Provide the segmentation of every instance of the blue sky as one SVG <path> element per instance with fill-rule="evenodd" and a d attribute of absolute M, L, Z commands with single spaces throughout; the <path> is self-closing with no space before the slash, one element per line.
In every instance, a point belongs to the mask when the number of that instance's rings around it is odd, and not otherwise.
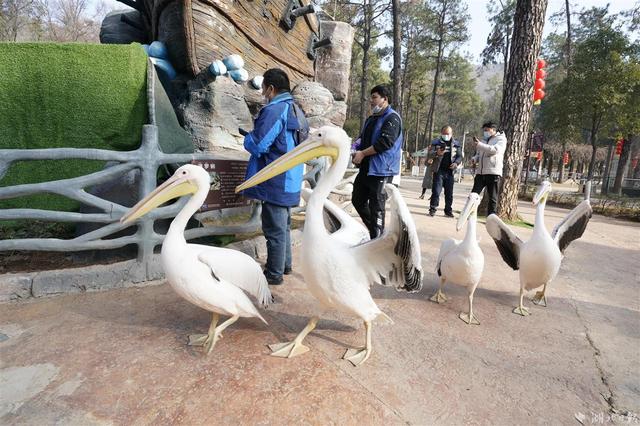
<path fill-rule="evenodd" d="M 471 35 L 470 40 L 461 49 L 469 54 L 478 63 L 480 54 L 485 46 L 487 37 L 489 33 L 491 25 L 487 22 L 488 17 L 486 6 L 489 0 L 467 0 L 470 16 L 471 14 Z M 623 10 L 627 10 L 632 8 L 636 0 L 613 0 L 609 1 L 597 0 L 571 0 L 571 4 L 576 11 L 585 8 L 589 8 L 595 6 L 601 7 L 610 3 L 609 9 L 611 13 L 617 13 Z M 545 36 L 553 31 L 553 27 L 548 21 L 548 17 L 554 13 L 561 10 L 564 11 L 565 4 L 565 0 L 549 0 L 547 10 L 547 22 L 545 23 L 544 34 Z"/>
<path fill-rule="evenodd" d="M 471 36 L 469 41 L 462 47 L 462 51 L 467 53 L 474 61 L 479 62 L 479 56 L 485 45 L 491 26 L 487 20 L 488 18 L 486 5 L 490 0 L 466 0 L 471 18 L 470 30 Z M 580 8 L 588 8 L 594 6 L 603 6 L 610 3 L 610 12 L 617 13 L 623 10 L 631 9 L 637 0 L 571 0 L 572 6 L 577 10 Z M 552 14 L 560 10 L 564 10 L 565 0 L 548 0 L 547 19 L 544 30 L 545 35 L 554 30 L 548 21 L 548 17 Z M 108 10 L 126 8 L 126 6 L 114 0 L 104 0 Z M 96 0 L 89 0 L 94 4 L 98 1 Z"/>

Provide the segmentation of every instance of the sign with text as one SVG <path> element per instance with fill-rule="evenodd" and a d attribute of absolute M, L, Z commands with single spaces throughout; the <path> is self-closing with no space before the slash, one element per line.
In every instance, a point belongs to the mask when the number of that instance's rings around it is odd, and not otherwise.
<path fill-rule="evenodd" d="M 195 160 L 191 163 L 202 167 L 210 174 L 210 191 L 200 211 L 206 211 L 215 210 L 233 207 L 241 207 L 250 205 L 250 200 L 235 192 L 235 188 L 244 181 L 247 165 L 247 161 L 235 160 Z"/>

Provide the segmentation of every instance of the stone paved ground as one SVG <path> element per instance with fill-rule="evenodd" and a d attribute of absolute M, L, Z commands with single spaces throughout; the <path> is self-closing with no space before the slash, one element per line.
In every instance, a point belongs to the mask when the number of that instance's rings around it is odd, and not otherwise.
<path fill-rule="evenodd" d="M 420 180 L 404 179 L 402 189 L 420 232 L 425 273 L 424 291 L 413 296 L 377 286 L 372 292 L 381 309 L 394 319 L 395 325 L 373 327 L 374 353 L 364 365 L 356 368 L 340 359 L 347 346 L 361 344 L 364 329 L 357 320 L 331 312 L 307 340 L 311 352 L 290 360 L 269 357 L 266 344 L 292 338 L 315 309 L 314 299 L 306 292 L 302 276 L 296 273 L 286 277 L 285 284 L 273 290 L 279 302 L 265 312 L 269 327 L 256 320 L 242 320 L 230 327 L 209 357 L 203 357 L 199 348 L 186 347 L 186 334 L 207 329 L 210 315 L 179 298 L 166 284 L 0 305 L 0 423 L 5 424 L 362 424 L 577 424 L 577 418 L 585 424 L 636 422 L 640 407 L 640 265 L 640 224 L 594 216 L 583 238 L 570 246 L 558 277 L 549 288 L 549 308 L 532 307 L 532 316 L 524 318 L 510 313 L 518 298 L 518 275 L 502 262 L 483 226 L 478 229 L 487 264 L 474 304 L 481 326 L 468 326 L 457 318 L 466 305 L 465 288 L 447 287 L 448 303 L 439 306 L 427 300 L 438 284 L 433 269 L 440 241 L 455 234 L 455 222 L 440 214 L 433 219 L 425 215 L 425 202 L 416 198 Z M 550 229 L 567 211 L 548 207 L 546 224 Z M 461 209 L 469 184 L 457 185 L 454 209 Z M 522 215 L 532 222 L 534 211 L 530 204 L 521 204 Z M 517 227 L 517 233 L 526 239 L 531 231 Z"/>

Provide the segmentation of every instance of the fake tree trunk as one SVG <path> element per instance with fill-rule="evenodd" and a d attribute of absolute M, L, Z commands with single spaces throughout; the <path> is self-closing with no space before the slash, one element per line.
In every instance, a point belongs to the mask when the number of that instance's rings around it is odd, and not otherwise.
<path fill-rule="evenodd" d="M 528 128 L 532 105 L 533 85 L 536 63 L 540 48 L 547 4 L 547 0 L 518 0 L 516 7 L 508 73 L 505 77 L 505 83 L 501 108 L 501 123 L 507 139 L 507 147 L 504 160 L 503 176 L 497 210 L 501 217 L 511 220 L 517 220 L 517 206 L 524 151 L 528 135 Z"/>

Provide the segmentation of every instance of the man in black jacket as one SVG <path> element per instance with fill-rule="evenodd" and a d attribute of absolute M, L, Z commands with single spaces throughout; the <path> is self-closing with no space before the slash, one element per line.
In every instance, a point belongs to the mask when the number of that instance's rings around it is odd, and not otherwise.
<path fill-rule="evenodd" d="M 402 123 L 399 114 L 389 106 L 390 89 L 383 85 L 378 85 L 371 90 L 371 99 L 372 115 L 368 117 L 364 125 L 359 138 L 354 145 L 357 150 L 353 156 L 353 163 L 359 166 L 359 171 L 354 183 L 352 195 L 352 202 L 363 222 L 369 229 L 371 240 L 381 235 L 384 227 L 386 196 L 384 185 L 390 182 L 393 177 L 399 173 L 402 142 Z"/>

